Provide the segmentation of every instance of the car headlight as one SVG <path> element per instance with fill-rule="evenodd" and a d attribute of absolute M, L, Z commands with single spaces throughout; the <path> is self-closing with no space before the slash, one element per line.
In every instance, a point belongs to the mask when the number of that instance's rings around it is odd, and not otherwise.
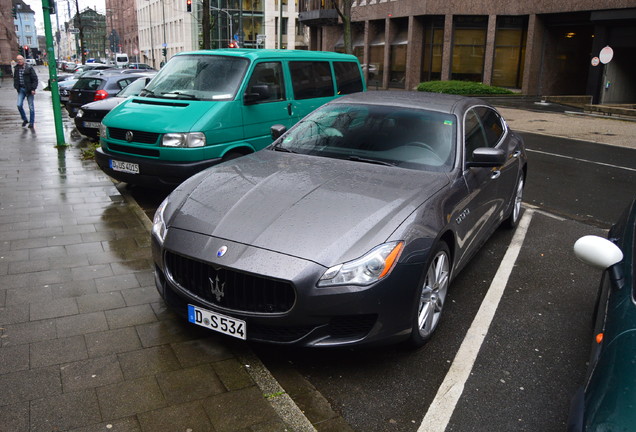
<path fill-rule="evenodd" d="M 317 285 L 320 287 L 342 285 L 368 285 L 380 280 L 388 276 L 395 266 L 404 247 L 404 241 L 386 243 L 376 247 L 361 257 L 354 260 L 331 267 L 321 277 Z"/>
<path fill-rule="evenodd" d="M 205 146 L 206 141 L 204 133 L 200 132 L 192 132 L 188 133 L 167 133 L 163 135 L 162 142 L 162 146 L 169 147 L 186 147 L 190 148 L 197 147 L 201 147 Z"/>
<path fill-rule="evenodd" d="M 107 127 L 102 123 L 100 123 L 99 130 L 100 137 L 106 137 Z"/>
<path fill-rule="evenodd" d="M 152 234 L 162 243 L 163 243 L 167 232 L 167 228 L 164 217 L 164 212 L 168 202 L 167 197 L 159 206 L 156 211 L 153 219 Z"/>
<path fill-rule="evenodd" d="M 81 109 L 79 109 L 76 115 L 77 118 L 79 118 L 83 117 L 84 111 Z"/>

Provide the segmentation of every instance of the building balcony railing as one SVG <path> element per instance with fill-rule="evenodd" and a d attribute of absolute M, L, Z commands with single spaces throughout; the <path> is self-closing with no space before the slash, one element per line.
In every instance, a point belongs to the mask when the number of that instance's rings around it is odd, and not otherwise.
<path fill-rule="evenodd" d="M 338 23 L 339 16 L 335 9 L 314 9 L 316 10 L 311 10 L 299 12 L 298 18 L 301 23 L 308 26 L 313 26 L 334 25 Z"/>

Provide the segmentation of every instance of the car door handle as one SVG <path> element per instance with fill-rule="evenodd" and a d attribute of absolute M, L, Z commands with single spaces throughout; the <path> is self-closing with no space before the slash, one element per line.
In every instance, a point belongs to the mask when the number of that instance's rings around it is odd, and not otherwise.
<path fill-rule="evenodd" d="M 500 177 L 501 173 L 501 171 L 500 170 L 496 170 L 491 172 L 491 179 L 496 179 Z"/>
<path fill-rule="evenodd" d="M 288 103 L 287 107 L 288 113 L 288 115 L 292 116 L 292 104 L 290 103 Z"/>
<path fill-rule="evenodd" d="M 519 151 L 515 151 L 512 155 L 512 158 L 517 158 L 521 155 L 521 151 L 517 150 Z"/>

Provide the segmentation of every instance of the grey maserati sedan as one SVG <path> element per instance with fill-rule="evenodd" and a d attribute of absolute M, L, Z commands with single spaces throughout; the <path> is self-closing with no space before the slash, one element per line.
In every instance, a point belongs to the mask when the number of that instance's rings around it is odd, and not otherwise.
<path fill-rule="evenodd" d="M 191 323 L 239 339 L 315 347 L 407 342 L 416 347 L 424 344 L 438 327 L 451 281 L 500 225 L 514 228 L 520 219 L 522 197 L 527 171 L 527 159 L 522 139 L 510 130 L 498 111 L 480 99 L 416 92 L 369 92 L 343 96 L 315 110 L 289 130 L 279 125 L 272 126 L 273 144 L 260 151 L 220 164 L 191 177 L 173 191 L 159 207 L 153 220 L 152 243 L 156 285 L 165 302 Z"/>

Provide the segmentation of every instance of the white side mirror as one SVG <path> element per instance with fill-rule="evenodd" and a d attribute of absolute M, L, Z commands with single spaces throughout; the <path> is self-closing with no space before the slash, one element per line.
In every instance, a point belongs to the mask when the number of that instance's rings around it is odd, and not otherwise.
<path fill-rule="evenodd" d="M 587 264 L 600 269 L 606 269 L 620 262 L 623 258 L 623 254 L 619 247 L 610 241 L 604 238 L 591 235 L 579 238 L 574 245 L 574 252 L 578 259 Z"/>

